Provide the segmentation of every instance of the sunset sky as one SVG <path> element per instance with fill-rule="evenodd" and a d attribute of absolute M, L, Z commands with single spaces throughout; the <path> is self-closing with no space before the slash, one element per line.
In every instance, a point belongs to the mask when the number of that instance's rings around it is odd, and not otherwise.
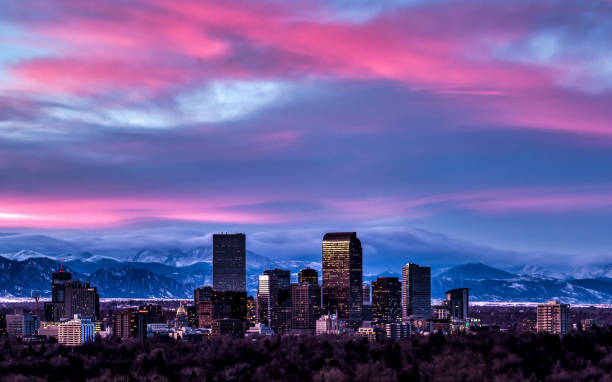
<path fill-rule="evenodd" d="M 0 232 L 41 234 L 81 242 L 86 250 L 100 245 L 194 243 L 212 231 L 246 231 L 250 249 L 271 257 L 320 257 L 320 241 L 324 231 L 358 231 L 364 243 L 364 259 L 378 265 L 409 260 L 449 263 L 476 260 L 496 264 L 612 263 L 612 3 L 608 1 L 174 1 L 41 1 L 5 0 L 0 7 Z"/>

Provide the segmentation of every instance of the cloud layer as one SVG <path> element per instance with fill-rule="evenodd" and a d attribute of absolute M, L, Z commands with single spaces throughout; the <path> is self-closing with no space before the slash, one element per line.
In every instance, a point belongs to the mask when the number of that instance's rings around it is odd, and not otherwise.
<path fill-rule="evenodd" d="M 609 2 L 542 1 L 484 2 L 468 0 L 452 1 L 367 2 L 315 1 L 305 3 L 230 1 L 219 2 L 146 0 L 126 2 L 33 1 L 8 0 L 0 12 L 0 228 L 21 230 L 114 231 L 152 224 L 234 228 L 260 234 L 292 230 L 404 228 L 419 227 L 476 243 L 522 250 L 542 250 L 607 258 L 612 241 L 598 228 L 612 218 L 612 108 L 612 8 Z"/>

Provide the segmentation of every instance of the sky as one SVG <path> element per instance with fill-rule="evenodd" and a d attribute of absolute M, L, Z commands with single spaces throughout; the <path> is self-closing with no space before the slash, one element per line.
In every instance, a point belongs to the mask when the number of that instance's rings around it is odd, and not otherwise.
<path fill-rule="evenodd" d="M 610 1 L 343 1 L 145 1 L 5 0 L 0 8 L 0 232 L 44 235 L 78 242 L 86 249 L 117 246 L 192 245 L 209 240 L 211 232 L 246 232 L 251 250 L 274 258 L 320 258 L 320 240 L 326 231 L 357 231 L 364 245 L 364 262 L 381 267 L 413 260 L 431 264 L 477 261 L 503 265 L 602 264 L 612 262 L 612 9 Z"/>

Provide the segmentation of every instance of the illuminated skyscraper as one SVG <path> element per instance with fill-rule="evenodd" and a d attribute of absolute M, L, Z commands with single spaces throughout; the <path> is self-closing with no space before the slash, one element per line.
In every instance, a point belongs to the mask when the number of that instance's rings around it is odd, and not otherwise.
<path fill-rule="evenodd" d="M 361 324 L 363 296 L 362 291 L 362 245 L 355 232 L 344 232 L 340 233 L 325 233 L 322 244 L 323 301 L 323 313 L 338 313 L 339 320 L 346 320 L 349 325 L 356 326 Z"/>
<path fill-rule="evenodd" d="M 431 316 L 431 271 L 430 267 L 422 267 L 416 264 L 409 263 L 404 266 L 402 270 L 403 281 L 402 294 L 402 314 L 404 318 L 411 316 L 421 317 L 426 318 Z"/>
<path fill-rule="evenodd" d="M 298 274 L 298 283 L 300 284 L 305 283 L 318 284 L 318 273 L 315 269 L 309 268 L 303 268 Z"/>
<path fill-rule="evenodd" d="M 239 292 L 246 292 L 246 234 L 213 234 L 213 290 L 220 292 L 228 291 Z"/>
<path fill-rule="evenodd" d="M 389 323 L 401 321 L 402 314 L 401 297 L 401 284 L 397 277 L 379 277 L 376 281 L 372 283 L 372 318 L 377 321 Z"/>
<path fill-rule="evenodd" d="M 278 288 L 279 284 L 278 279 L 274 274 L 265 274 L 259 276 L 259 282 L 257 294 L 257 321 L 264 324 L 277 332 L 279 328 L 278 317 Z"/>

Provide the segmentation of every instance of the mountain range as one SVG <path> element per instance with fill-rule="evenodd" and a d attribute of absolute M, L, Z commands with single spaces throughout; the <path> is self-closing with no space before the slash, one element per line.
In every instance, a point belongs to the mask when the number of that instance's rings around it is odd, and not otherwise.
<path fill-rule="evenodd" d="M 88 281 L 97 288 L 102 298 L 190 298 L 195 287 L 212 284 L 212 252 L 210 247 L 196 247 L 186 251 L 178 249 L 160 250 L 140 250 L 127 260 L 122 260 L 85 253 L 50 256 L 31 250 L 22 250 L 0 256 L 0 297 L 29 297 L 33 291 L 46 298 L 50 295 L 51 273 L 60 268 L 60 256 L 65 269 L 73 273 L 73 278 Z M 539 302 L 551 299 L 558 299 L 568 303 L 599 304 L 608 304 L 612 302 L 612 281 L 604 270 L 595 273 L 597 277 L 574 278 L 569 276 L 565 278 L 548 276 L 540 268 L 531 273 L 525 269 L 515 272 L 499 269 L 480 263 L 469 263 L 461 265 L 441 268 L 432 271 L 432 298 L 442 299 L 446 290 L 462 287 L 470 288 L 470 298 L 474 301 L 517 302 Z M 257 286 L 257 276 L 267 269 L 275 268 L 290 269 L 294 280 L 299 270 L 307 266 L 320 270 L 320 263 L 294 260 L 276 260 L 247 251 L 247 287 L 249 294 L 255 294 Z M 381 276 L 401 277 L 398 272 L 388 271 L 381 274 L 364 274 L 364 282 L 371 282 Z"/>

